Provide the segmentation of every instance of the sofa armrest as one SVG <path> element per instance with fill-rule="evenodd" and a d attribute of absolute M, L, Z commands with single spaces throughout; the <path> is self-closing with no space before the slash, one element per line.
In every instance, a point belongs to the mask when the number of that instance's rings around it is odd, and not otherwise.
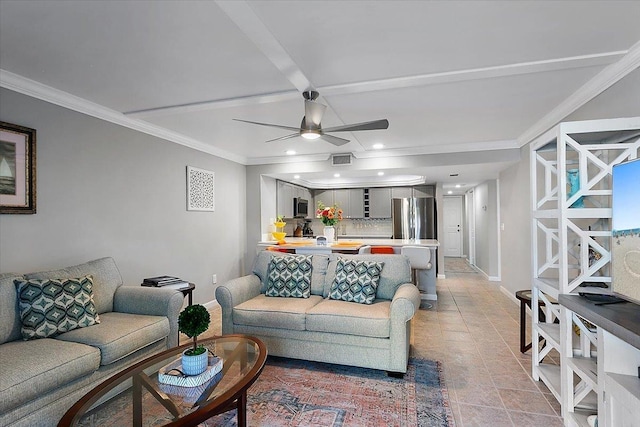
<path fill-rule="evenodd" d="M 411 283 L 407 283 L 398 287 L 391 303 L 391 317 L 398 316 L 398 319 L 405 322 L 410 320 L 420 307 L 421 300 L 420 293 L 417 287 Z"/>
<path fill-rule="evenodd" d="M 184 302 L 184 295 L 179 290 L 148 287 L 119 286 L 114 295 L 114 311 L 118 312 L 144 315 L 165 316 L 169 319 L 170 332 L 167 338 L 167 347 L 171 348 L 178 345 L 178 317 Z"/>
<path fill-rule="evenodd" d="M 261 282 L 258 276 L 252 274 L 246 276 L 240 277 L 232 280 L 216 288 L 215 292 L 216 300 L 220 304 L 222 311 L 222 334 L 233 334 L 233 320 L 232 316 L 234 307 L 260 294 Z"/>
<path fill-rule="evenodd" d="M 398 287 L 395 293 L 390 306 L 390 318 L 391 322 L 390 329 L 390 349 L 391 347 L 389 371 L 406 373 L 410 349 L 411 329 L 411 320 L 419 308 L 421 300 L 420 293 L 417 287 L 409 282 Z"/>

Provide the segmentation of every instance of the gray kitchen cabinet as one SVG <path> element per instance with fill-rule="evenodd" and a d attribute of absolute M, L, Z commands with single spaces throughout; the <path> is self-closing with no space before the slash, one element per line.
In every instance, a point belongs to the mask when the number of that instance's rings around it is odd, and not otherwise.
<path fill-rule="evenodd" d="M 391 218 L 391 198 L 392 192 L 391 188 L 369 188 L 369 218 Z"/>
<path fill-rule="evenodd" d="M 391 198 L 408 198 L 413 197 L 413 192 L 412 187 L 392 187 L 391 190 Z"/>
<path fill-rule="evenodd" d="M 348 189 L 349 198 L 347 208 L 343 208 L 345 214 L 347 218 L 364 218 L 364 190 L 360 188 L 356 189 Z"/>
<path fill-rule="evenodd" d="M 278 181 L 276 195 L 277 215 L 282 215 L 287 218 L 293 218 L 293 209 L 294 187 L 292 184 L 282 181 Z"/>
<path fill-rule="evenodd" d="M 320 201 L 326 206 L 332 206 L 334 203 L 334 190 L 314 190 L 314 203 L 313 210 L 317 209 L 318 202 Z"/>
<path fill-rule="evenodd" d="M 423 185 L 421 186 L 417 186 L 413 187 L 413 197 L 435 197 L 435 191 L 434 186 L 428 185 Z"/>

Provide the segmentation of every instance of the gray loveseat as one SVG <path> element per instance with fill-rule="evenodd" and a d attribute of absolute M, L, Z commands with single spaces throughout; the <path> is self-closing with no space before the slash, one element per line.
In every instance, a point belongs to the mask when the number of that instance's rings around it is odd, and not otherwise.
<path fill-rule="evenodd" d="M 111 375 L 148 356 L 178 344 L 177 318 L 183 303 L 183 294 L 176 290 L 123 286 L 122 278 L 113 259 L 104 258 L 59 270 L 20 275 L 7 273 L 0 274 L 0 426 L 55 426 L 64 413 L 78 400 L 90 390 Z M 53 337 L 23 340 L 15 279 L 66 279 L 92 275 L 95 306 L 101 323 L 62 333 Z"/>
<path fill-rule="evenodd" d="M 408 259 L 401 255 L 313 255 L 312 262 L 311 296 L 307 298 L 273 297 L 265 296 L 268 268 L 271 257 L 285 255 L 276 252 L 262 251 L 257 255 L 252 274 L 232 280 L 216 289 L 216 298 L 222 309 L 222 334 L 240 333 L 255 336 L 264 341 L 270 355 L 386 370 L 390 373 L 399 374 L 406 373 L 410 346 L 411 319 L 420 306 L 420 292 L 411 282 L 411 271 Z M 335 276 L 338 257 L 384 262 L 374 302 L 370 305 L 327 298 Z"/>

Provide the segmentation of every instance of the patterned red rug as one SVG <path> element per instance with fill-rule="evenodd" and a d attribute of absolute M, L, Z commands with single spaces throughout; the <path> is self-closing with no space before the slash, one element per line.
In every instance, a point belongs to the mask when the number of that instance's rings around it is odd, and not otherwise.
<path fill-rule="evenodd" d="M 402 379 L 388 377 L 384 371 L 273 357 L 270 356 L 261 376 L 249 390 L 247 410 L 248 426 L 326 426 L 337 427 L 356 426 L 369 427 L 406 426 L 451 427 L 455 425 L 439 362 L 421 359 L 410 359 L 408 371 Z M 97 409 L 92 417 L 80 425 L 93 426 L 106 425 L 115 427 L 130 417 L 130 409 L 122 407 L 127 398 L 116 398 Z M 235 410 L 209 419 L 203 426 L 236 426 Z M 161 425 L 171 419 L 159 407 L 156 419 L 144 425 Z"/>

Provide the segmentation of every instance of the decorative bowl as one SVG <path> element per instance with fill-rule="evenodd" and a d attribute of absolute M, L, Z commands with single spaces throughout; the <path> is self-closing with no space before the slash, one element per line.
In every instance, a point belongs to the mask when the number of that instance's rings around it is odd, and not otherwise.
<path fill-rule="evenodd" d="M 274 225 L 278 228 L 283 228 L 286 224 L 286 222 L 285 222 L 279 221 L 281 222 L 275 222 Z"/>
<path fill-rule="evenodd" d="M 279 241 L 283 240 L 286 235 L 286 232 L 272 232 L 272 234 L 275 239 L 275 240 Z"/>

